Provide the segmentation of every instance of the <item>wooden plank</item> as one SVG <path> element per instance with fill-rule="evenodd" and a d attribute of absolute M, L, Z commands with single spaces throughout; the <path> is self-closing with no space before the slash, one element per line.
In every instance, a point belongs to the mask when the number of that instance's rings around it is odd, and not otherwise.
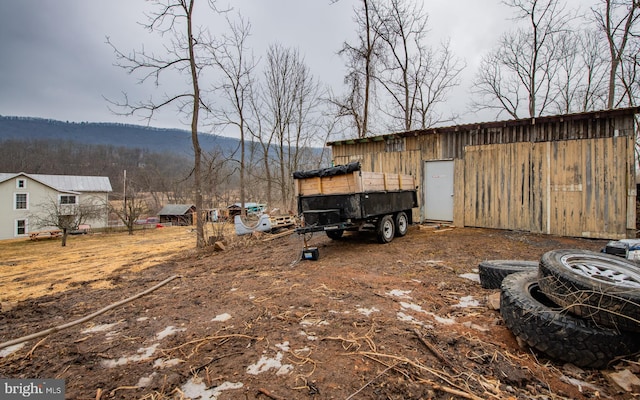
<path fill-rule="evenodd" d="M 368 172 L 362 171 L 361 173 L 363 190 L 368 191 L 385 191 L 385 183 L 384 174 L 372 172 Z"/>
<path fill-rule="evenodd" d="M 317 177 L 297 179 L 298 183 L 297 186 L 299 189 L 298 194 L 303 196 L 314 195 L 319 195 L 340 194 L 357 192 L 359 190 L 359 186 L 356 180 L 357 173 L 325 177 Z"/>
<path fill-rule="evenodd" d="M 465 226 L 465 194 L 464 190 L 465 184 L 465 161 L 462 159 L 456 159 L 454 162 L 454 209 L 453 224 L 460 227 Z"/>

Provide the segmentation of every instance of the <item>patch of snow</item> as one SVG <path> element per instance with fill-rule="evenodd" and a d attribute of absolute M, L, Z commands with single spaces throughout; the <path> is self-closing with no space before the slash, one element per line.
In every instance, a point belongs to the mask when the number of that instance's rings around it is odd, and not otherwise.
<path fill-rule="evenodd" d="M 313 341 L 317 340 L 317 336 L 308 334 L 304 331 L 300 331 L 299 335 L 306 336 L 307 340 Z"/>
<path fill-rule="evenodd" d="M 427 312 L 422 309 L 421 306 L 417 305 L 412 303 L 400 302 L 400 304 L 403 309 L 407 309 L 415 311 L 424 313 L 426 314 Z"/>
<path fill-rule="evenodd" d="M 248 296 L 249 300 L 251 300 L 255 299 L 255 295 L 250 295 Z"/>
<path fill-rule="evenodd" d="M 10 346 L 0 350 L 0 358 L 3 358 L 11 354 L 12 354 L 20 349 L 25 346 L 25 342 Z"/>
<path fill-rule="evenodd" d="M 218 315 L 210 321 L 221 322 L 223 322 L 228 320 L 232 318 L 232 316 L 231 315 L 227 313 L 223 313 Z"/>
<path fill-rule="evenodd" d="M 240 389 L 244 386 L 242 382 L 237 382 L 235 383 L 227 381 L 216 387 L 208 389 L 205 383 L 199 378 L 193 377 L 183 385 L 181 389 L 184 396 L 187 398 L 205 400 L 217 400 L 220 395 L 223 391 Z"/>
<path fill-rule="evenodd" d="M 119 322 L 115 322 L 117 323 L 106 324 L 96 325 L 90 328 L 81 331 L 81 333 L 85 334 L 89 333 L 102 332 L 110 330 L 115 326 L 121 323 Z"/>
<path fill-rule="evenodd" d="M 480 283 L 480 278 L 478 273 L 464 273 L 466 274 L 461 274 L 458 276 L 466 279 L 468 279 L 477 283 Z"/>
<path fill-rule="evenodd" d="M 145 321 L 149 319 L 149 317 L 139 317 L 141 318 L 137 318 L 136 321 L 141 322 Z"/>
<path fill-rule="evenodd" d="M 445 325 L 451 325 L 456 323 L 456 320 L 452 318 L 447 318 L 441 317 L 437 315 L 432 313 L 427 313 L 429 314 L 439 323 Z"/>
<path fill-rule="evenodd" d="M 466 296 L 461 298 L 458 304 L 452 306 L 454 307 L 465 308 L 472 307 L 476 307 L 480 306 L 480 305 L 479 301 L 474 299 L 473 296 Z"/>
<path fill-rule="evenodd" d="M 387 295 L 402 298 L 411 298 L 407 295 L 411 293 L 411 290 L 405 290 L 407 291 L 401 290 L 396 289 L 386 293 Z"/>
<path fill-rule="evenodd" d="M 247 374 L 257 375 L 264 372 L 268 371 L 272 369 L 276 369 L 276 375 L 284 375 L 288 374 L 293 370 L 293 366 L 289 364 L 282 364 L 283 353 L 278 352 L 275 358 L 269 358 L 263 355 L 258 362 L 247 367 Z"/>
<path fill-rule="evenodd" d="M 124 365 L 130 362 L 135 362 L 149 360 L 156 350 L 156 348 L 160 345 L 157 343 L 147 348 L 141 348 L 136 352 L 139 354 L 126 357 L 122 357 L 116 360 L 103 360 L 101 364 L 107 368 L 113 368 L 117 366 Z"/>
<path fill-rule="evenodd" d="M 179 359 L 164 359 L 160 358 L 155 360 L 153 366 L 154 368 L 158 368 L 161 369 L 177 365 L 186 361 Z"/>
<path fill-rule="evenodd" d="M 152 374 L 147 377 L 141 377 L 136 385 L 137 387 L 142 388 L 149 386 L 153 381 L 154 377 L 158 374 L 155 372 L 152 373 Z"/>
<path fill-rule="evenodd" d="M 275 347 L 276 347 L 283 351 L 288 351 L 290 350 L 289 343 L 290 342 L 286 341 L 280 344 L 276 344 Z"/>
<path fill-rule="evenodd" d="M 156 336 L 157 340 L 161 340 L 168 336 L 172 335 L 178 332 L 186 331 L 186 328 L 177 328 L 173 326 L 168 326 L 162 331 L 156 334 Z"/>
<path fill-rule="evenodd" d="M 400 304 L 403 309 L 410 310 L 423 313 L 433 318 L 437 322 L 446 325 L 450 325 L 456 323 L 455 319 L 441 317 L 436 314 L 423 310 L 420 306 L 412 303 L 400 302 Z"/>
<path fill-rule="evenodd" d="M 357 311 L 362 314 L 368 317 L 369 316 L 374 312 L 379 312 L 380 310 L 375 307 L 371 307 L 373 308 L 358 308 Z"/>
<path fill-rule="evenodd" d="M 403 321 L 401 322 L 406 322 L 421 326 L 427 328 L 433 328 L 433 326 L 432 325 L 428 325 L 418 320 L 412 316 L 404 313 L 402 312 L 398 312 L 397 315 L 398 320 Z"/>

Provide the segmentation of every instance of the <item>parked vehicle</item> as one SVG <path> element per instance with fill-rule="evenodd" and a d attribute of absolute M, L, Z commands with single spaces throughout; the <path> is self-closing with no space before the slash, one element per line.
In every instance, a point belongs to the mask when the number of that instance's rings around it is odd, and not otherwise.
<path fill-rule="evenodd" d="M 369 172 L 362 171 L 359 161 L 345 165 L 309 171 L 298 171 L 293 174 L 298 202 L 298 212 L 303 218 L 303 225 L 295 231 L 300 234 L 323 231 L 332 239 L 339 239 L 346 230 L 363 230 L 369 227 L 374 228 L 379 243 L 387 243 L 392 241 L 394 237 L 404 236 L 412 222 L 412 208 L 417 207 L 417 193 L 413 176 L 409 175 Z"/>

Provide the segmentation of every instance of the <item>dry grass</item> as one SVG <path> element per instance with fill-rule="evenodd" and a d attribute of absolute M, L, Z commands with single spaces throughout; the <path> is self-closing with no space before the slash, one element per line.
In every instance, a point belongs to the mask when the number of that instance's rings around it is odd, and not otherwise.
<path fill-rule="evenodd" d="M 15 302 L 65 290 L 80 283 L 89 282 L 91 288 L 103 288 L 111 286 L 108 278 L 113 271 L 120 269 L 136 272 L 174 257 L 179 253 L 195 249 L 195 234 L 190 227 L 167 227 L 159 229 L 149 229 L 138 231 L 132 236 L 125 233 L 118 233 L 69 236 L 66 247 L 62 247 L 59 239 L 47 239 L 35 241 L 23 239 L 0 241 L 0 302 Z"/>

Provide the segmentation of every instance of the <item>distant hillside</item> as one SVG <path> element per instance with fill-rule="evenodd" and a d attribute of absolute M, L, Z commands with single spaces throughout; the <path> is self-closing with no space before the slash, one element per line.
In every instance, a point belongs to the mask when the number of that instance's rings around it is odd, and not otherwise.
<path fill-rule="evenodd" d="M 186 130 L 172 129 L 163 129 L 143 126 L 113 123 L 65 122 L 47 119 L 22 117 L 0 116 L 0 141 L 9 139 L 26 140 L 54 139 L 64 141 L 72 141 L 84 144 L 122 146 L 122 147 L 143 149 L 152 152 L 168 152 L 183 155 L 192 154 L 192 148 L 190 132 Z M 199 134 L 201 147 L 205 151 L 209 151 L 215 148 L 221 149 L 225 154 L 229 154 L 238 147 L 239 140 L 232 138 L 208 134 Z"/>

